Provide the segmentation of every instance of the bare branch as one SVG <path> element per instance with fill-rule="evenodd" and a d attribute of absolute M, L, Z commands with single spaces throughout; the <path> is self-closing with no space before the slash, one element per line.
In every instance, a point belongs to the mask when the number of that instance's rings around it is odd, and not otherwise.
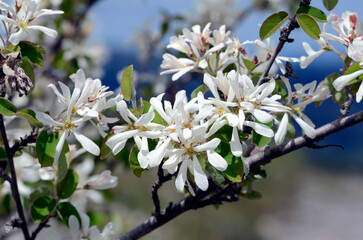
<path fill-rule="evenodd" d="M 28 228 L 23 208 L 21 201 L 19 192 L 17 184 L 17 180 L 14 163 L 13 159 L 13 155 L 10 146 L 9 148 L 9 143 L 7 137 L 4 124 L 3 116 L 4 115 L 0 114 L 0 130 L 3 142 L 7 157 L 8 161 L 9 168 L 11 176 L 11 180 L 10 182 L 12 193 L 12 197 L 13 197 L 16 204 L 18 214 L 21 221 L 19 225 L 23 232 L 23 233 L 25 240 L 30 240 L 30 237 Z"/>
<path fill-rule="evenodd" d="M 314 142 L 317 142 L 330 135 L 344 129 L 354 125 L 358 123 L 363 122 L 363 111 L 338 119 L 321 127 L 316 130 L 317 134 L 315 139 L 310 139 L 306 136 L 301 136 L 289 141 L 284 145 L 279 146 L 272 149 L 266 149 L 251 156 L 245 159 L 249 163 L 251 167 L 259 165 L 264 165 L 268 163 L 273 159 L 291 152 L 298 149 L 309 146 Z"/>

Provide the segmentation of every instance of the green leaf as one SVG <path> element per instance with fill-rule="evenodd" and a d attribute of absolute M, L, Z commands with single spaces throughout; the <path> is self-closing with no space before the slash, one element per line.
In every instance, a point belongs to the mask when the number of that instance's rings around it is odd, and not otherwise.
<path fill-rule="evenodd" d="M 58 194 L 59 198 L 64 199 L 68 198 L 73 194 L 77 187 L 78 181 L 78 177 L 77 172 L 70 168 L 67 172 L 65 176 L 62 181 L 58 182 L 56 186 L 57 196 Z"/>
<path fill-rule="evenodd" d="M 56 202 L 54 199 L 50 199 L 50 198 L 46 196 L 42 196 L 36 200 L 35 201 L 32 205 L 31 210 L 31 215 L 34 222 L 44 222 L 48 217 L 53 210 L 56 204 Z"/>
<path fill-rule="evenodd" d="M 207 161 L 205 169 L 206 169 L 207 173 L 208 172 L 212 179 L 217 185 L 222 186 L 224 185 L 225 181 L 225 179 L 222 173 L 216 169 L 209 163 Z"/>
<path fill-rule="evenodd" d="M 25 41 L 21 41 L 19 44 L 21 50 L 22 58 L 28 61 L 34 65 L 40 68 L 43 66 L 43 59 L 42 54 L 45 54 L 45 52 L 44 48 L 37 44 Z"/>
<path fill-rule="evenodd" d="M 334 9 L 338 2 L 338 0 L 323 0 L 324 7 L 329 11 L 332 11 L 330 10 Z"/>
<path fill-rule="evenodd" d="M 333 85 L 333 83 L 339 76 L 340 78 L 340 74 L 338 73 L 333 73 L 331 74 L 324 79 L 323 82 L 325 84 L 328 86 L 330 91 L 334 90 L 335 89 Z"/>
<path fill-rule="evenodd" d="M 33 202 L 39 198 L 45 196 L 50 196 L 52 192 L 51 193 L 51 189 L 45 187 L 41 187 L 41 188 L 34 190 L 30 195 L 30 200 Z"/>
<path fill-rule="evenodd" d="M 243 177 L 244 169 L 243 163 L 241 158 L 239 157 L 235 157 L 232 153 L 230 149 L 230 144 L 222 141 L 215 151 L 219 154 L 227 161 L 228 165 L 227 169 L 222 173 L 231 181 L 236 182 L 241 182 Z"/>
<path fill-rule="evenodd" d="M 6 54 L 4 55 L 11 53 L 20 51 L 20 49 L 19 45 L 10 45 L 1 50 L 3 54 Z"/>
<path fill-rule="evenodd" d="M 315 19 L 308 15 L 302 13 L 297 16 L 297 20 L 300 26 L 307 35 L 316 40 L 318 40 L 320 37 L 320 32 L 321 34 L 320 28 L 318 24 L 315 20 Z"/>
<path fill-rule="evenodd" d="M 36 150 L 38 157 L 39 162 L 43 168 L 44 167 L 52 166 L 54 160 L 55 152 L 56 147 L 59 141 L 60 136 L 59 136 L 58 132 L 53 132 L 49 133 L 45 130 L 43 130 L 38 136 L 36 144 Z"/>
<path fill-rule="evenodd" d="M 266 137 L 258 134 L 258 133 L 253 130 L 252 140 L 255 145 L 259 147 L 262 147 L 267 145 L 271 140 L 271 138 Z M 261 124 L 265 125 L 269 127 L 273 130 L 273 125 L 272 121 L 266 124 L 260 123 Z"/>
<path fill-rule="evenodd" d="M 112 131 L 110 131 L 105 137 L 102 141 L 100 157 L 101 160 L 107 158 L 112 152 L 112 151 L 106 144 L 107 140 L 115 133 Z"/>
<path fill-rule="evenodd" d="M 24 109 L 16 113 L 17 116 L 23 118 L 27 120 L 34 126 L 38 128 L 42 128 L 44 125 L 39 121 L 35 118 L 35 112 L 32 110 L 28 109 Z"/>
<path fill-rule="evenodd" d="M 35 80 L 34 71 L 32 65 L 27 61 L 22 61 L 22 63 L 20 65 L 21 69 L 22 67 L 24 71 L 27 76 L 29 77 L 33 84 L 34 86 Z"/>
<path fill-rule="evenodd" d="M 308 15 L 312 17 L 317 21 L 322 22 L 327 22 L 327 17 L 325 13 L 319 9 L 311 6 L 302 6 L 297 10 L 296 14 L 301 14 L 303 13 Z"/>
<path fill-rule="evenodd" d="M 196 96 L 197 98 L 198 92 L 202 92 L 204 94 L 206 91 L 207 93 L 208 87 L 204 84 L 203 84 L 199 86 L 195 89 L 193 91 L 191 94 L 191 99 L 195 98 Z"/>
<path fill-rule="evenodd" d="M 288 13 L 283 11 L 280 11 L 280 12 L 272 14 L 263 22 L 261 27 L 259 33 L 261 40 L 265 40 L 278 30 L 289 17 Z"/>
<path fill-rule="evenodd" d="M 254 62 L 244 58 L 243 59 L 244 64 L 249 72 L 250 72 L 254 71 L 252 70 L 256 68 L 256 64 Z"/>
<path fill-rule="evenodd" d="M 121 89 L 123 96 L 125 100 L 131 100 L 132 98 L 132 81 L 133 65 L 131 65 L 127 67 L 123 73 L 123 75 L 121 81 Z"/>
<path fill-rule="evenodd" d="M 133 172 L 137 177 L 141 177 L 142 174 L 148 170 L 146 169 L 141 168 L 138 160 L 137 156 L 139 152 L 139 150 L 135 144 L 130 153 L 129 157 L 129 161 Z"/>
<path fill-rule="evenodd" d="M 350 66 L 344 73 L 344 75 L 348 75 L 360 70 L 362 70 L 362 67 L 360 67 L 359 62 L 356 62 Z"/>
<path fill-rule="evenodd" d="M 17 109 L 9 100 L 2 98 L 0 98 L 0 114 L 4 115 L 5 116 L 11 116 L 17 113 Z"/>
<path fill-rule="evenodd" d="M 163 119 L 158 112 L 154 110 L 155 114 L 155 116 L 153 120 L 151 121 L 154 123 L 161 124 L 162 126 L 163 122 Z M 143 101 L 143 108 L 142 113 L 144 114 L 148 112 L 151 106 L 152 105 L 148 102 L 144 100 Z"/>
<path fill-rule="evenodd" d="M 346 87 L 345 87 L 340 91 L 335 90 L 337 89 L 333 89 L 332 94 L 332 95 L 334 102 L 338 104 L 338 105 L 342 105 L 345 102 L 346 98 Z"/>
<path fill-rule="evenodd" d="M 69 146 L 66 140 L 65 141 L 63 147 L 58 160 L 58 181 L 61 181 L 66 175 L 68 170 L 69 154 Z"/>
<path fill-rule="evenodd" d="M 69 217 L 73 215 L 74 216 L 78 219 L 79 222 L 81 222 L 81 219 L 79 214 L 77 210 L 71 203 L 67 202 L 62 202 L 58 204 L 57 209 L 59 215 L 68 227 L 68 223 Z"/>
<path fill-rule="evenodd" d="M 244 170 L 244 168 L 243 163 L 241 158 L 235 156 L 231 153 L 225 157 L 226 162 L 227 160 L 228 165 L 227 169 L 223 172 L 224 174 L 230 181 L 235 182 L 241 182 L 243 178 Z"/>

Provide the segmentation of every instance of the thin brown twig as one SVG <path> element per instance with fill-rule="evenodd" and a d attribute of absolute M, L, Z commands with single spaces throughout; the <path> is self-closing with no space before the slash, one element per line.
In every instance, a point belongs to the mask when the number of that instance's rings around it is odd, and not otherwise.
<path fill-rule="evenodd" d="M 11 184 L 12 196 L 16 204 L 17 211 L 20 219 L 22 221 L 18 224 L 21 226 L 19 226 L 22 230 L 25 240 L 31 240 L 25 216 L 23 208 L 21 201 L 19 192 L 17 184 L 17 180 L 13 158 L 13 155 L 9 146 L 9 142 L 8 141 L 4 123 L 3 116 L 4 115 L 0 114 L 0 130 L 3 142 L 7 157 L 11 177 L 10 186 Z"/>

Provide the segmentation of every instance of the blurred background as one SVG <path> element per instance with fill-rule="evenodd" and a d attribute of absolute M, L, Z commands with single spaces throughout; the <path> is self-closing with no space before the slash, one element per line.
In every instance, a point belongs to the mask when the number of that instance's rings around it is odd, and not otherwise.
<path fill-rule="evenodd" d="M 344 146 L 344 150 L 336 147 L 321 149 L 304 149 L 275 160 L 265 168 L 267 172 L 267 179 L 258 182 L 255 187 L 264 197 L 257 200 L 241 199 L 238 203 L 226 204 L 218 208 L 210 207 L 193 212 L 187 212 L 143 239 L 249 239 L 253 240 L 316 239 L 361 239 L 363 232 L 363 187 L 363 144 L 360 138 L 363 134 L 363 128 L 361 124 L 340 132 L 321 141 L 318 145 L 333 144 Z M 140 76 L 138 84 L 146 98 L 164 91 L 177 89 L 184 85 L 190 90 L 196 86 L 195 82 L 201 81 L 201 75 L 191 75 L 190 78 L 171 83 L 170 76 L 158 76 L 162 52 L 169 41 L 169 37 L 184 27 L 189 27 L 197 23 L 203 25 L 210 21 L 217 26 L 225 23 L 232 32 L 231 37 L 236 36 L 242 41 L 258 39 L 259 26 L 265 18 L 276 10 L 294 11 L 299 1 L 273 0 L 269 1 L 199 0 L 188 1 L 178 0 L 136 0 L 132 1 L 100 0 L 93 6 L 89 15 L 95 28 L 87 40 L 92 43 L 102 43 L 107 49 L 109 54 L 103 70 L 103 82 L 115 88 L 119 86 L 116 76 L 119 71 L 132 63 Z M 156 173 L 151 171 L 137 179 L 130 171 L 122 170 L 119 186 L 119 198 L 125 205 L 125 215 L 120 218 L 125 231 L 147 218 L 152 210 L 150 191 Z M 293 64 L 299 82 L 306 83 L 312 80 L 322 81 L 326 76 L 342 67 L 342 61 L 333 53 L 328 52 L 316 59 L 307 69 L 301 70 L 298 64 Z M 321 107 L 310 106 L 306 113 L 318 127 L 337 118 L 340 108 L 330 99 L 323 103 Z M 290 34 L 296 41 L 286 45 L 281 55 L 291 57 L 299 57 L 306 54 L 302 46 L 303 41 L 308 42 L 315 51 L 319 50 L 319 46 L 299 29 Z M 363 16 L 363 1 L 344 0 L 339 2 L 337 6 L 332 12 L 339 16 L 348 10 L 357 12 L 359 16 Z M 171 183 L 160 191 L 164 206 L 181 198 Z M 314 0 L 311 5 L 323 10 L 328 14 L 319 0 Z M 354 104 L 350 112 L 360 111 L 362 105 Z M 277 44 L 279 34 L 273 34 L 272 43 Z M 164 34 L 160 33 L 167 25 L 168 31 Z M 344 53 L 344 49 L 338 45 L 334 46 Z M 336 34 L 331 28 L 330 33 Z"/>
<path fill-rule="evenodd" d="M 200 24 L 203 28 L 206 23 L 212 22 L 215 29 L 224 23 L 231 32 L 230 37 L 237 36 L 241 42 L 259 39 L 259 26 L 268 16 L 277 11 L 284 10 L 293 14 L 299 4 L 298 0 L 136 0 L 129 1 L 110 0 L 48 0 L 51 9 L 59 8 L 65 10 L 64 19 L 54 24 L 61 36 L 54 42 L 49 42 L 49 60 L 56 71 L 44 67 L 41 72 L 47 79 L 37 79 L 38 88 L 43 88 L 43 95 L 49 94 L 45 89 L 49 79 L 66 79 L 79 68 L 83 68 L 88 76 L 101 79 L 104 85 L 110 86 L 112 90 L 119 91 L 122 72 L 129 65 L 134 64 L 134 83 L 139 97 L 146 99 L 166 91 L 166 98 L 173 99 L 173 95 L 179 90 L 183 88 L 189 92 L 202 83 L 203 77 L 195 73 L 187 75 L 175 82 L 171 81 L 171 75 L 160 76 L 160 65 L 170 37 L 195 24 Z M 232 239 L 255 240 L 298 240 L 302 239 L 321 240 L 362 239 L 363 231 L 363 144 L 360 138 L 363 134 L 363 126 L 361 124 L 340 132 L 321 141 L 318 145 L 332 144 L 343 146 L 344 150 L 338 147 L 331 147 L 320 149 L 303 149 L 274 160 L 265 168 L 268 178 L 254 183 L 254 189 L 262 193 L 262 198 L 253 200 L 241 198 L 239 202 L 187 212 L 143 238 L 153 240 Z M 108 159 L 103 161 L 119 179 L 118 187 L 106 192 L 102 206 L 94 199 L 89 199 L 95 210 L 88 212 L 92 222 L 101 226 L 111 219 L 118 232 L 124 232 L 133 228 L 148 218 L 153 210 L 153 204 L 151 198 L 151 187 L 156 180 L 156 170 L 147 171 L 141 178 L 136 177 L 127 166 Z M 306 69 L 300 69 L 299 64 L 293 64 L 294 70 L 299 78 L 292 80 L 303 84 L 315 80 L 319 82 L 333 72 L 339 72 L 344 63 L 333 53 L 327 52 L 318 58 Z M 320 107 L 310 106 L 305 112 L 318 127 L 334 120 L 340 115 L 340 107 L 329 98 Z M 296 41 L 285 45 L 281 55 L 288 57 L 299 57 L 306 54 L 301 43 L 307 41 L 316 52 L 320 47 L 299 28 L 289 36 Z M 347 10 L 354 11 L 363 19 L 363 1 L 341 0 L 332 12 L 339 16 Z M 161 188 L 160 193 L 162 207 L 166 207 L 169 203 L 178 201 L 184 197 L 175 190 L 173 180 Z M 313 0 L 311 5 L 324 10 L 328 14 L 320 0 Z M 362 109 L 361 105 L 354 103 L 350 112 L 356 112 Z M 253 57 L 255 48 L 251 45 L 246 46 L 248 54 Z M 278 43 L 278 32 L 271 37 L 273 47 Z M 333 46 L 344 53 L 345 49 L 338 44 Z M 101 213 L 106 208 L 106 219 Z M 45 104 L 34 101 L 35 106 Z M 34 98 L 39 93 L 34 89 Z M 330 26 L 329 32 L 336 34 Z M 100 170 L 96 163 L 95 169 Z"/>

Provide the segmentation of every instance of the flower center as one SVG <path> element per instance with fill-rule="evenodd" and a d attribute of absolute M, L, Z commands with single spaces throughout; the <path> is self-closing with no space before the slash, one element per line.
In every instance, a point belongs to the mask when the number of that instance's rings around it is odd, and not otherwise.
<path fill-rule="evenodd" d="M 64 130 L 68 131 L 69 133 L 72 132 L 73 128 L 77 127 L 76 126 L 71 120 L 67 121 L 64 121 Z"/>

